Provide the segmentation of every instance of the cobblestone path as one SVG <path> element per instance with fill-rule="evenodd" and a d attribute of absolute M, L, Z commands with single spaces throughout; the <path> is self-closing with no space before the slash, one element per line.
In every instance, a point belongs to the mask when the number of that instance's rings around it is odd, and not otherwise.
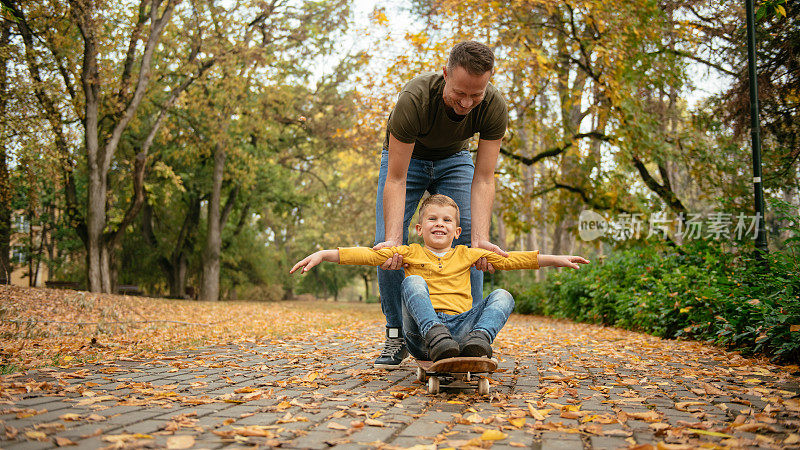
<path fill-rule="evenodd" d="M 797 367 L 777 366 L 692 342 L 667 341 L 636 333 L 532 317 L 514 316 L 494 345 L 500 369 L 492 376 L 490 396 L 452 390 L 431 396 L 416 378 L 414 361 L 406 361 L 401 369 L 390 372 L 371 368 L 383 336 L 380 322 L 358 329 L 306 333 L 289 339 L 182 350 L 151 360 L 121 360 L 98 366 L 37 370 L 0 377 L 0 449 L 74 448 L 243 448 L 255 446 L 289 448 L 518 448 L 559 449 L 600 448 L 795 447 L 799 444 L 800 405 Z"/>

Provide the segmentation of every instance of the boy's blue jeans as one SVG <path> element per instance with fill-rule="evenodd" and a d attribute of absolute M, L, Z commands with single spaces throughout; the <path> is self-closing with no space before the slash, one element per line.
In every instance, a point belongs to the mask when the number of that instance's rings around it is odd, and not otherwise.
<path fill-rule="evenodd" d="M 487 332 L 491 343 L 505 324 L 514 307 L 514 299 L 508 291 L 501 289 L 494 290 L 484 301 L 473 306 L 470 310 L 458 315 L 451 315 L 434 311 L 426 281 L 421 276 L 413 275 L 404 279 L 402 283 L 402 304 L 403 334 L 406 345 L 410 353 L 417 359 L 429 360 L 428 351 L 424 337 L 433 325 L 440 323 L 444 324 L 449 330 L 454 339 L 461 344 L 465 341 L 468 334 L 474 330 L 481 330 Z"/>
<path fill-rule="evenodd" d="M 403 232 L 403 245 L 408 243 L 409 224 L 425 191 L 431 194 L 442 194 L 450 197 L 459 205 L 461 234 L 452 245 L 471 245 L 471 213 L 470 200 L 471 186 L 474 170 L 474 163 L 469 151 L 465 150 L 436 162 L 411 158 L 407 174 Z M 378 268 L 378 280 L 382 310 L 386 318 L 386 328 L 402 328 L 401 295 L 401 287 L 404 277 L 404 270 L 385 270 Z M 383 209 L 383 193 L 388 170 L 388 151 L 383 149 L 380 167 L 376 207 L 376 230 L 375 244 L 385 242 L 385 227 Z M 470 277 L 473 307 L 483 301 L 483 272 L 472 267 Z"/>

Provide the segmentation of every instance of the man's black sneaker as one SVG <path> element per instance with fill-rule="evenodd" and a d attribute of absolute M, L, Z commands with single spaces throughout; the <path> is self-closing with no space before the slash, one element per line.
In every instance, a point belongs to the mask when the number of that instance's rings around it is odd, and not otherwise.
<path fill-rule="evenodd" d="M 387 337 L 381 354 L 376 360 L 374 364 L 374 368 L 392 370 L 399 368 L 403 361 L 407 358 L 409 354 L 404 342 L 403 338 L 400 334 L 398 328 L 387 328 Z"/>
<path fill-rule="evenodd" d="M 461 351 L 460 356 L 467 357 L 483 357 L 492 358 L 492 349 L 488 334 L 481 330 L 472 330 L 467 336 L 461 347 Z"/>
<path fill-rule="evenodd" d="M 459 344 L 453 338 L 447 327 L 442 324 L 435 324 L 426 334 L 425 339 L 428 350 L 428 354 L 432 361 L 436 361 L 447 358 L 455 357 L 459 355 Z"/>

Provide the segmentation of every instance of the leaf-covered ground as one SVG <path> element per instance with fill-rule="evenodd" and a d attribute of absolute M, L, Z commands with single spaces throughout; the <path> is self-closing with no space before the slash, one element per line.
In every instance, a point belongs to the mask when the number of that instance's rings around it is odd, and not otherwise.
<path fill-rule="evenodd" d="M 307 331 L 352 326 L 362 326 L 366 322 L 373 322 L 380 317 L 380 306 L 375 304 L 343 304 L 320 302 L 295 302 L 273 303 L 247 302 L 204 302 L 97 294 L 69 290 L 33 289 L 11 286 L 0 286 L 0 371 L 9 372 L 53 365 L 67 366 L 82 363 L 117 359 L 122 357 L 151 356 L 170 349 L 242 342 L 284 336 Z"/>
<path fill-rule="evenodd" d="M 293 302 L 276 304 L 184 302 L 3 287 L 3 365 L 29 370 L 0 375 L 0 448 L 44 448 L 76 444 L 80 448 L 216 448 L 234 445 L 291 448 L 634 448 L 638 449 L 741 448 L 800 448 L 800 390 L 798 366 L 778 366 L 695 342 L 671 341 L 621 330 L 527 316 L 513 316 L 494 344 L 500 368 L 491 376 L 492 394 L 481 396 L 472 391 L 448 391 L 432 396 L 416 378 L 413 361 L 392 372 L 371 368 L 382 340 L 382 318 L 378 305 Z M 104 322 L 100 325 L 74 325 L 78 322 Z M 34 320 L 17 328 L 19 320 Z"/>

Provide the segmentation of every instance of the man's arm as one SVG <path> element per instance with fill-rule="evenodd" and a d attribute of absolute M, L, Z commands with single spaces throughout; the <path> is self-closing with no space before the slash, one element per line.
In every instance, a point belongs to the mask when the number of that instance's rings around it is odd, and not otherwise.
<path fill-rule="evenodd" d="M 403 224 L 405 205 L 407 171 L 415 143 L 406 144 L 397 139 L 389 132 L 388 155 L 388 169 L 383 194 L 383 208 L 385 232 L 385 241 L 373 246 L 374 251 L 387 247 L 399 246 L 403 244 Z M 402 269 L 402 255 L 396 254 L 380 267 L 384 269 Z"/>
<path fill-rule="evenodd" d="M 487 249 L 507 258 L 507 253 L 489 240 L 489 228 L 495 189 L 494 173 L 501 145 L 502 139 L 494 140 L 484 140 L 479 140 L 471 189 L 471 247 Z M 476 263 L 476 267 L 481 270 L 495 271 L 492 266 L 483 258 Z"/>

